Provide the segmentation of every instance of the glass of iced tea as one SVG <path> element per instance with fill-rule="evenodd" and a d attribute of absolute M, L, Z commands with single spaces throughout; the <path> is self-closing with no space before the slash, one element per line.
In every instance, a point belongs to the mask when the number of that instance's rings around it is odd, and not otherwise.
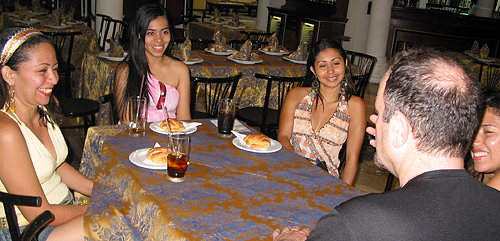
<path fill-rule="evenodd" d="M 128 105 L 128 112 L 129 128 L 128 128 L 130 136 L 145 136 L 146 113 L 147 112 L 146 99 L 145 97 L 135 96 L 129 98 Z"/>
<path fill-rule="evenodd" d="M 168 180 L 175 182 L 184 182 L 186 173 L 189 163 L 189 152 L 190 146 L 189 135 L 185 134 L 170 134 L 169 137 L 169 144 L 172 148 L 172 152 L 168 156 L 167 167 L 168 165 L 167 172 Z"/>
<path fill-rule="evenodd" d="M 235 120 L 236 106 L 236 102 L 232 99 L 224 98 L 219 100 L 218 113 L 218 135 L 221 137 L 225 138 L 229 138 L 232 136 L 231 131 L 233 128 Z"/>

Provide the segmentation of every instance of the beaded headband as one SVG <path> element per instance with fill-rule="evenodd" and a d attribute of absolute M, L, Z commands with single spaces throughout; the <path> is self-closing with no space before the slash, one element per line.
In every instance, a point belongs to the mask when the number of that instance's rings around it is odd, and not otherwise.
<path fill-rule="evenodd" d="M 36 30 L 30 28 L 26 28 L 21 30 L 12 36 L 6 43 L 3 48 L 2 53 L 1 51 L 0 65 L 5 65 L 17 49 L 27 40 L 33 36 L 38 35 L 43 35 L 42 33 Z"/>

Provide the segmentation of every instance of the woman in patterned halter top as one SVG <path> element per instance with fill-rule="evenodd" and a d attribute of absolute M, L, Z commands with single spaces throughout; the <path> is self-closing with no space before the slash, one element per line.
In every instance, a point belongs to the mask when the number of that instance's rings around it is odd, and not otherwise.
<path fill-rule="evenodd" d="M 281 113 L 278 137 L 278 141 L 288 149 L 302 156 L 317 165 L 322 166 L 332 175 L 339 177 L 339 169 L 340 164 L 339 153 L 343 144 L 347 143 L 346 154 L 346 162 L 341 179 L 352 186 L 358 167 L 358 160 L 364 137 L 364 133 L 366 126 L 366 113 L 364 101 L 359 96 L 354 96 L 355 92 L 354 84 L 350 77 L 345 51 L 337 42 L 330 40 L 323 40 L 313 45 L 308 56 L 306 80 L 310 82 L 312 87 L 297 87 L 289 91 L 284 102 Z"/>

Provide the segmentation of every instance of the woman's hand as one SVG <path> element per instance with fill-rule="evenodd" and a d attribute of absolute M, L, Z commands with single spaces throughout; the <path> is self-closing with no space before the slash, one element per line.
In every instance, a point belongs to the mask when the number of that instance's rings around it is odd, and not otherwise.
<path fill-rule="evenodd" d="M 310 233 L 310 229 L 306 228 L 302 228 L 295 226 L 293 227 L 286 227 L 281 231 L 277 228 L 273 233 L 273 241 L 303 241 L 307 239 Z"/>

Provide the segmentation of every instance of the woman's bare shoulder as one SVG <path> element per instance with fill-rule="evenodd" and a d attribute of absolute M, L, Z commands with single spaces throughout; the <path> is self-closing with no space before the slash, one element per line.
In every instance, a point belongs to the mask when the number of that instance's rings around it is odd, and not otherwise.
<path fill-rule="evenodd" d="M 352 95 L 348 102 L 348 108 L 364 108 L 365 106 L 364 100 L 358 96 L 356 96 Z"/>
<path fill-rule="evenodd" d="M 0 112 L 0 133 L 2 133 L 0 136 L 0 143 L 4 142 L 3 143 L 12 141 L 16 135 L 22 135 L 22 133 L 17 123 L 10 117 L 6 114 L 2 112 Z"/>
<path fill-rule="evenodd" d="M 168 62 L 171 66 L 172 70 L 177 71 L 189 71 L 189 69 L 187 65 L 183 62 L 179 60 L 174 58 L 170 58 L 170 61 Z"/>
<path fill-rule="evenodd" d="M 299 98 L 301 99 L 305 96 L 311 92 L 311 87 L 295 87 L 288 92 L 287 96 L 289 95 L 295 98 Z"/>

